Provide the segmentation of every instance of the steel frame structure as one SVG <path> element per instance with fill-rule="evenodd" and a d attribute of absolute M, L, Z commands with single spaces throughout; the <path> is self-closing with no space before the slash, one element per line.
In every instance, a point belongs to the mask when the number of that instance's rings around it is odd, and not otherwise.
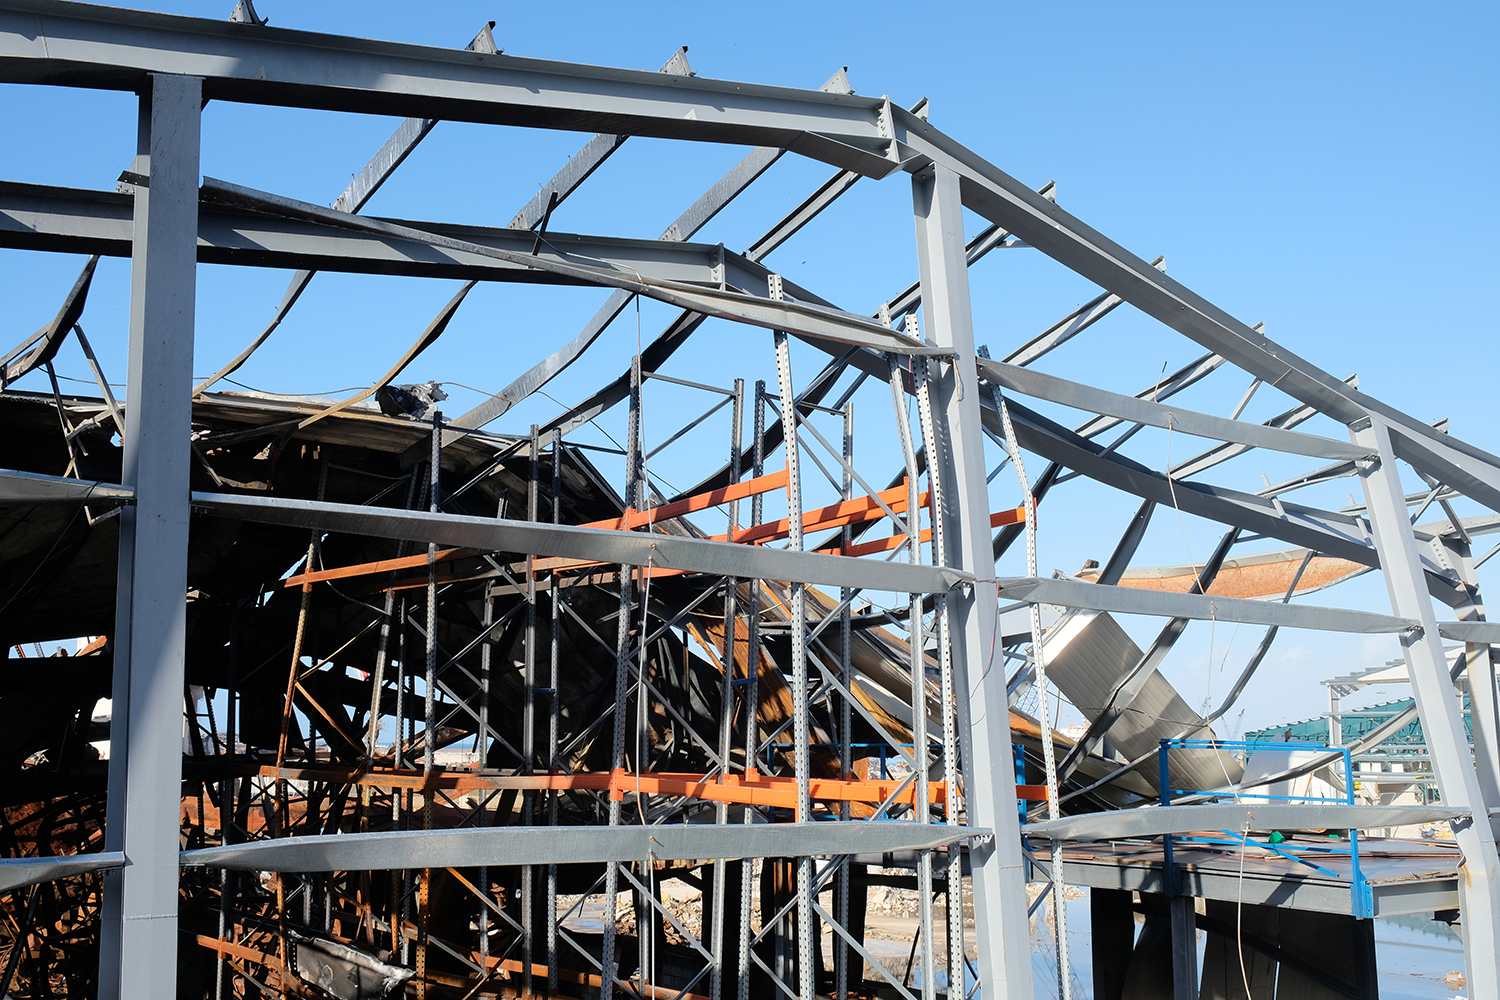
<path fill-rule="evenodd" d="M 47 0 L 0 0 L 0 81 L 130 91 L 140 95 L 139 149 L 118 193 L 0 184 L 0 245 L 131 258 L 130 351 L 125 408 L 108 401 L 124 447 L 118 484 L 11 471 L 0 474 L 3 505 L 118 509 L 120 540 L 113 650 L 114 705 L 104 853 L 5 862 L 8 890 L 102 869 L 99 996 L 157 996 L 179 973 L 179 891 L 188 882 L 220 893 L 214 989 L 274 973 L 282 995 L 302 992 L 295 941 L 363 902 L 361 934 L 382 936 L 418 991 L 477 991 L 502 977 L 523 992 L 592 985 L 603 995 L 746 997 L 760 976 L 790 997 L 849 996 L 865 961 L 910 1000 L 915 994 L 863 947 L 850 867 L 861 856 L 909 852 L 919 897 L 921 994 L 974 978 L 987 998 L 1033 996 L 1022 835 L 1053 841 L 1160 834 L 1242 822 L 1243 809 L 1220 804 L 1057 817 L 1073 758 L 1045 767 L 1052 819 L 1019 825 L 1005 656 L 1031 657 L 1046 700 L 1040 634 L 1000 636 L 1001 601 L 1170 618 L 1160 653 L 1194 619 L 1289 627 L 1400 635 L 1442 802 L 1465 858 L 1465 952 L 1474 995 L 1500 995 L 1500 864 L 1490 812 L 1500 807 L 1494 670 L 1469 540 L 1500 522 L 1460 522 L 1446 498 L 1460 495 L 1500 513 L 1500 459 L 1393 409 L 1281 347 L 1094 230 L 929 124 L 922 112 L 853 94 L 841 74 L 815 92 L 692 77 L 680 53 L 658 74 L 506 57 L 485 30 L 462 51 L 360 40 Z M 217 380 L 266 340 L 317 270 L 608 287 L 614 293 L 580 335 L 470 414 L 430 418 L 430 444 L 412 444 L 401 507 L 326 500 L 327 459 L 314 498 L 192 488 L 194 403 L 212 399 L 210 379 L 190 394 L 197 262 L 299 269 L 271 325 Z M 210 722 L 210 770 L 184 776 L 182 746 L 190 520 L 198 515 L 308 532 L 276 760 L 238 772 L 233 693 L 226 746 Z M 356 213 L 440 120 L 598 132 L 505 230 L 369 218 Z M 1118 586 L 1156 503 L 1226 524 L 1225 552 L 1248 532 L 1380 570 L 1390 592 L 1391 614 L 1289 603 L 1257 601 Z M 208 100 L 409 116 L 331 210 L 199 177 L 199 119 Z M 731 410 L 726 462 L 680 498 L 660 496 L 639 431 L 644 385 L 710 316 L 772 331 L 776 385 L 706 387 Z M 869 315 L 849 313 L 768 269 L 761 261 L 857 181 L 905 173 L 912 188 L 918 280 Z M 550 232 L 550 213 L 630 135 L 755 147 L 656 241 Z M 397 541 L 396 556 L 361 569 L 382 604 L 359 635 L 380 636 L 363 739 L 314 696 L 312 676 L 335 656 L 307 634 L 321 552 L 333 535 Z M 995 566 L 1068 469 L 1144 501 L 1100 581 L 996 577 Z M 997 245 L 1030 245 L 1103 288 L 1104 294 L 1000 360 L 976 347 L 968 269 Z M 1126 396 L 1028 367 L 1126 302 L 1210 352 L 1159 384 Z M 529 434 L 504 440 L 483 429 L 575 360 L 636 295 L 683 310 L 616 383 Z M 743 254 L 688 240 L 786 152 L 829 163 L 837 172 Z M 564 468 L 587 464 L 565 436 L 623 401 L 625 477 L 611 523 L 566 524 Z M 444 456 L 463 440 L 481 438 L 524 476 L 524 513 L 461 514 Z M 866 379 L 889 382 L 905 466 L 884 493 L 854 466 L 854 392 Z M 1228 364 L 1293 399 L 1294 409 L 1264 424 L 1181 409 L 1163 401 Z M 1200 474 L 1253 447 L 1330 462 L 1294 484 L 1250 494 L 1202 482 Z M 563 717 L 564 628 L 586 636 L 612 664 L 612 690 L 581 720 Z M 559 867 L 597 866 L 583 899 L 603 892 L 602 950 L 592 955 L 559 919 Z M 1117 450 L 1145 425 L 1221 442 L 1202 455 L 1160 472 Z M 989 455 L 1047 460 L 1009 519 L 990 511 Z M 874 730 L 906 760 L 905 778 L 883 785 L 853 773 L 857 729 Z M 76 331 L 81 302 L 6 357 L 5 382 L 48 363 L 58 340 Z M 1290 503 L 1280 494 L 1334 477 L 1358 477 L 1366 505 L 1352 514 Z M 429 920 L 448 872 L 466 891 L 478 942 L 447 941 Z M 695 869 L 705 897 L 697 934 L 660 899 L 659 876 Z M 1442 638 L 1467 642 L 1478 767 L 1470 757 Z M 179 844 L 182 802 L 208 788 L 220 812 L 220 843 Z M 477 585 L 483 620 L 455 651 L 440 595 Z M 1425 478 L 1449 520 L 1414 529 L 1397 462 Z M 1412 821 L 1415 811 L 1323 805 L 1322 825 L 1356 828 Z M 448 729 L 478 736 L 479 770 L 457 777 L 435 761 Z M 868 695 L 875 666 L 857 661 L 856 638 L 887 675 L 906 680 L 904 720 Z M 778 446 L 784 455 L 785 526 L 763 520 L 761 481 Z M 667 925 L 698 964 L 673 987 L 658 985 Z M 685 666 L 695 657 L 718 671 L 706 727 Z M 804 478 L 817 466 L 840 492 L 835 507 L 804 510 Z M 832 362 L 814 379 L 793 371 L 789 337 L 825 350 Z M 519 724 L 496 726 L 493 688 L 514 667 Z M 902 593 L 908 606 L 876 617 L 852 613 L 862 590 Z M 1073 430 L 1018 402 L 1018 394 L 1095 415 Z M 636 954 L 624 956 L 615 911 L 621 893 L 635 894 Z M 653 602 L 652 589 L 689 574 L 701 589 L 682 607 Z M 386 870 L 394 909 L 384 922 L 369 908 L 371 873 Z M 270 908 L 250 913 L 244 871 L 270 873 Z M 1348 426 L 1349 443 L 1292 429 L 1316 413 Z M 965 956 L 961 900 L 968 877 L 979 949 Z M 725 509 L 725 534 L 710 535 L 685 515 Z M 823 410 L 843 421 L 843 441 L 829 441 L 811 419 Z M 820 922 L 833 928 L 832 976 L 821 975 Z M 892 521 L 890 543 L 855 543 L 878 518 Z M 705 764 L 691 777 L 663 771 L 677 753 Z M 442 333 L 461 292 L 403 362 Z M 379 758 L 381 719 L 395 719 L 395 749 Z M 230 833 L 254 802 L 270 820 Z M 346 766 L 331 749 L 340 739 L 366 756 Z M 963 208 L 992 224 L 966 240 Z M 308 438 L 332 410 L 300 419 L 295 432 Z M 846 372 L 855 382 L 832 407 L 822 403 Z M 784 549 L 742 538 L 755 530 L 787 540 Z M 465 575 L 439 571 L 459 559 L 483 560 Z M 935 922 L 934 896 L 947 893 L 947 922 Z M 1459 620 L 1439 622 L 1434 597 Z"/>

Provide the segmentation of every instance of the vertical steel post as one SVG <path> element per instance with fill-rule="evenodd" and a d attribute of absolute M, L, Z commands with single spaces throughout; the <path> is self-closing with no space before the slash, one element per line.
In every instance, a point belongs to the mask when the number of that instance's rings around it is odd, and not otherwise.
<path fill-rule="evenodd" d="M 1465 644 L 1466 671 L 1470 694 L 1474 757 L 1479 783 L 1487 809 L 1500 806 L 1500 708 L 1497 704 L 1495 649 L 1489 644 L 1469 642 Z M 1444 535 L 1439 538 L 1449 560 L 1460 576 L 1466 597 L 1453 608 L 1458 621 L 1484 621 L 1486 616 L 1474 568 L 1471 547 L 1467 541 Z M 1500 817 L 1491 817 L 1492 829 L 1500 825 Z"/>
<path fill-rule="evenodd" d="M 535 755 L 536 645 L 536 597 L 535 556 L 528 554 L 526 561 L 526 602 L 523 692 L 522 774 L 534 774 Z M 521 904 L 522 908 L 523 948 L 521 991 L 523 996 L 532 993 L 532 973 L 535 934 L 534 917 L 535 873 L 532 865 L 522 867 Z M 529 443 L 529 470 L 527 504 L 527 520 L 534 523 L 538 520 L 540 460 L 540 441 L 538 425 L 531 424 Z M 522 826 L 530 826 L 534 821 L 536 793 L 527 789 L 523 794 Z"/>
<path fill-rule="evenodd" d="M 484 590 L 482 621 L 484 637 L 480 647 L 480 678 L 478 736 L 476 745 L 478 770 L 483 774 L 489 766 L 490 731 L 489 710 L 491 698 L 494 610 L 494 594 L 487 584 Z M 488 866 L 480 866 L 477 883 L 481 895 L 476 920 L 479 942 L 480 966 L 488 969 L 490 926 L 490 911 Z M 488 811 L 485 800 L 481 799 L 477 811 L 476 824 L 481 828 L 487 824 Z M 496 519 L 503 515 L 504 503 L 503 498 L 497 505 Z"/>
<path fill-rule="evenodd" d="M 729 776 L 733 732 L 734 665 L 737 622 L 737 579 L 729 576 L 724 583 L 724 625 L 719 744 L 721 781 Z M 725 895 L 727 887 L 727 860 L 716 859 L 713 866 L 713 901 L 710 946 L 713 962 L 710 978 L 710 1000 L 721 1000 L 725 949 Z M 741 434 L 743 419 L 744 379 L 736 378 L 734 388 L 731 418 L 729 467 L 731 484 L 738 483 L 741 472 Z M 729 501 L 727 537 L 732 542 L 738 530 L 738 501 Z M 728 824 L 728 803 L 721 801 L 716 806 L 716 824 Z"/>
<path fill-rule="evenodd" d="M 944 781 L 947 792 L 945 803 L 945 822 L 951 826 L 958 825 L 957 736 L 947 594 L 935 594 L 934 599 L 934 626 L 938 649 Z M 941 564 L 946 550 L 947 533 L 942 514 L 944 509 L 942 477 L 934 474 L 934 469 L 942 467 L 941 459 L 932 458 L 946 449 L 930 404 L 931 363 L 924 360 L 919 395 L 919 411 L 928 458 L 929 512 L 934 564 Z M 960 851 L 955 847 L 947 851 L 946 897 L 948 990 L 962 989 L 964 982 L 964 946 L 962 916 L 962 867 Z"/>
<path fill-rule="evenodd" d="M 796 822 L 811 822 L 808 704 L 805 624 L 806 612 L 805 586 L 799 583 L 789 583 L 789 595 L 793 712 L 794 770 L 797 789 Z M 779 330 L 774 333 L 781 415 L 788 472 L 788 549 L 795 551 L 803 550 L 802 502 L 799 471 L 796 399 L 793 391 L 788 334 Z M 803 1000 L 813 1000 L 814 990 L 811 897 L 812 866 L 810 858 L 798 858 L 797 863 L 797 920 L 799 991 Z M 780 275 L 772 274 L 769 278 L 770 299 L 782 299 L 782 282 Z"/>
<path fill-rule="evenodd" d="M 632 594 L 631 567 L 622 563 L 619 576 L 620 598 L 617 632 L 616 680 L 612 743 L 612 768 L 618 770 L 624 766 Z M 606 866 L 603 946 L 601 954 L 601 1000 L 612 1000 L 616 975 L 616 922 L 618 886 L 618 865 L 609 861 Z M 637 507 L 637 482 L 639 459 L 639 431 L 641 396 L 641 360 L 638 353 L 632 359 L 626 457 L 624 503 L 627 511 Z M 608 820 L 610 826 L 619 826 L 622 816 L 622 800 L 611 793 Z M 638 933 L 643 920 L 638 912 Z M 638 692 L 636 697 L 643 698 L 644 692 Z"/>
<path fill-rule="evenodd" d="M 917 821 L 930 824 L 929 747 L 926 702 L 926 644 L 925 629 L 921 623 L 922 595 L 913 595 L 913 615 L 917 621 L 911 636 L 917 643 L 913 658 L 914 760 L 920 768 L 916 786 Z M 924 1000 L 935 1000 L 935 986 L 932 914 L 933 898 L 932 851 L 923 851 L 918 854 L 918 887 Z M 932 456 L 941 449 L 937 444 L 931 402 L 930 362 L 927 358 L 913 359 L 920 421 L 933 502 L 941 506 L 941 484 L 935 475 Z M 919 488 L 914 484 L 909 487 L 907 524 L 914 536 L 912 540 L 912 563 L 920 562 L 920 521 Z M 917 334 L 915 316 L 907 314 L 908 333 Z M 934 547 L 934 563 L 940 563 L 941 557 Z M 937 538 L 935 517 L 933 541 Z"/>
<path fill-rule="evenodd" d="M 556 773 L 559 763 L 557 750 L 559 737 L 560 680 L 559 673 L 561 580 L 554 570 L 550 582 L 551 599 L 550 606 L 551 619 L 550 638 L 548 773 Z M 557 912 L 557 866 L 551 863 L 547 870 L 547 914 L 548 996 L 556 996 L 558 991 Z M 554 428 L 551 440 L 552 471 L 551 506 L 552 524 L 561 524 L 562 471 L 562 430 Z M 548 826 L 557 826 L 559 821 L 559 792 L 548 793 Z"/>
<path fill-rule="evenodd" d="M 130 418 L 123 432 L 122 483 L 135 491 L 136 504 L 121 509 L 114 656 L 113 719 L 105 849 L 127 854 L 126 868 L 106 875 L 101 934 L 99 997 L 110 998 L 156 997 L 172 991 L 176 976 L 178 891 L 191 416 L 190 395 L 193 353 L 202 80 L 192 77 L 151 75 L 141 96 L 136 170 L 151 179 L 135 191 L 127 384 Z"/>
<path fill-rule="evenodd" d="M 1478 815 L 1452 821 L 1454 835 L 1463 855 L 1464 948 L 1470 996 L 1500 996 L 1500 897 L 1496 883 L 1500 862 L 1491 823 L 1485 822 L 1485 803 L 1465 732 L 1460 701 L 1451 678 L 1410 523 L 1389 430 L 1379 419 L 1365 418 L 1351 425 L 1351 440 L 1369 450 L 1371 457 L 1359 463 L 1361 480 L 1377 552 L 1394 613 L 1417 621 L 1420 627 L 1402 634 L 1400 639 L 1435 777 L 1444 805 L 1459 810 L 1474 810 Z"/>
<path fill-rule="evenodd" d="M 761 581 L 753 578 L 749 583 L 747 617 L 747 674 L 744 699 L 745 709 L 745 774 L 747 779 L 754 776 L 757 770 L 759 737 L 758 714 L 758 671 L 761 664 L 759 628 Z M 751 968 L 751 922 L 753 902 L 755 858 L 747 858 L 742 861 L 739 960 L 737 1000 L 748 1000 Z M 764 381 L 757 381 L 754 388 L 752 478 L 764 476 L 765 406 L 766 385 Z M 763 495 L 757 492 L 751 499 L 751 525 L 762 523 Z M 744 824 L 751 824 L 756 816 L 754 810 L 747 807 L 744 813 Z"/>
<path fill-rule="evenodd" d="M 931 458 L 945 484 L 943 517 L 950 529 L 945 563 L 976 575 L 975 585 L 948 596 L 968 823 L 995 831 L 989 843 L 972 843 L 970 851 L 980 979 L 986 1000 L 1032 1000 L 1032 977 L 1026 900 L 1019 827 L 1013 805 L 1015 798 L 1008 706 L 1003 671 L 993 662 L 998 595 L 994 578 L 982 433 L 974 364 L 974 345 L 958 175 L 948 169 L 934 164 L 913 176 L 914 210 L 925 326 L 934 345 L 954 351 L 954 363 L 935 380 L 935 415 L 948 446 Z"/>
<path fill-rule="evenodd" d="M 852 693 L 852 625 L 849 606 L 854 590 L 844 586 L 840 592 L 840 676 L 848 691 Z M 852 776 L 852 750 L 853 732 L 850 696 L 836 693 L 835 697 L 839 707 L 838 730 L 840 746 L 840 773 L 846 780 Z M 854 403 L 849 399 L 844 405 L 842 450 L 845 463 L 841 480 L 841 499 L 852 500 L 854 482 L 851 470 L 854 456 Z M 847 1000 L 850 949 L 846 940 L 836 932 L 832 939 L 835 982 L 835 1000 Z M 835 917 L 841 927 L 849 928 L 850 857 L 839 858 L 835 890 Z M 845 525 L 840 532 L 840 552 L 846 555 L 852 538 L 850 526 Z M 840 821 L 851 820 L 851 804 L 845 801 L 840 804 Z"/>
<path fill-rule="evenodd" d="M 423 772 L 428 775 L 434 769 L 436 746 L 435 703 L 435 680 L 437 667 L 436 564 L 437 544 L 429 542 L 428 548 L 426 596 L 423 755 Z M 415 966 L 417 983 L 416 992 L 419 1000 L 424 1000 L 428 995 L 426 974 L 427 962 L 427 929 L 430 923 L 431 869 L 422 869 L 418 891 L 416 953 Z M 432 415 L 432 426 L 428 500 L 429 512 L 435 514 L 440 510 L 440 490 L 442 427 L 442 412 L 434 408 Z M 422 829 L 431 829 L 433 816 L 433 791 L 425 785 L 422 794 Z"/>

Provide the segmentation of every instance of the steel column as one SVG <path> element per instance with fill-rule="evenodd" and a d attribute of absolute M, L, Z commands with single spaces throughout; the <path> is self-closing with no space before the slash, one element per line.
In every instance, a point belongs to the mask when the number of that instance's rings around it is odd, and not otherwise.
<path fill-rule="evenodd" d="M 135 192 L 128 376 L 129 419 L 123 433 L 123 484 L 135 491 L 136 505 L 121 510 L 114 658 L 114 717 L 109 774 L 106 850 L 125 852 L 126 868 L 106 876 L 99 974 L 101 998 L 157 997 L 171 992 L 176 973 L 180 817 L 191 418 L 190 396 L 194 330 L 201 79 L 153 75 L 141 99 L 136 170 L 151 180 Z"/>
<path fill-rule="evenodd" d="M 1464 944 L 1469 987 L 1472 996 L 1500 996 L 1500 898 L 1495 880 L 1500 869 L 1494 834 L 1484 815 L 1484 800 L 1464 729 L 1460 702 L 1450 676 L 1443 646 L 1407 512 L 1389 427 L 1380 418 L 1368 418 L 1351 425 L 1351 439 L 1368 448 L 1374 457 L 1360 464 L 1360 478 L 1380 563 L 1393 609 L 1419 623 L 1399 637 L 1443 805 L 1456 810 L 1480 810 L 1480 822 L 1466 816 L 1452 821 L 1453 833 L 1464 857 Z"/>
<path fill-rule="evenodd" d="M 938 430 L 947 432 L 947 447 L 932 456 L 941 462 L 940 475 L 949 488 L 944 491 L 948 549 L 941 556 L 949 565 L 976 575 L 973 589 L 955 591 L 949 599 L 950 633 L 955 668 L 968 824 L 994 830 L 993 840 L 970 847 L 980 981 L 987 1000 L 1032 998 L 1031 958 L 1026 913 L 1025 882 L 1015 798 L 1008 706 L 1003 671 L 993 669 L 997 598 L 993 567 L 979 397 L 971 374 L 974 346 L 958 175 L 935 164 L 913 178 L 914 211 L 926 330 L 934 345 L 953 350 L 958 359 L 934 381 Z"/>

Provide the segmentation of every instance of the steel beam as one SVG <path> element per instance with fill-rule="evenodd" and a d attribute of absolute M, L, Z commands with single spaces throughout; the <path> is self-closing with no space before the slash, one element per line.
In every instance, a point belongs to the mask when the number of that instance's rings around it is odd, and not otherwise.
<path fill-rule="evenodd" d="M 125 864 L 125 855 L 119 851 L 58 857 L 25 857 L 0 859 L 0 892 L 8 893 L 16 889 L 42 882 L 95 871 L 120 868 Z"/>
<path fill-rule="evenodd" d="M 454 427 L 469 428 L 481 427 L 502 415 L 569 366 L 629 304 L 633 294 L 624 290 L 616 290 L 588 322 L 578 336 L 518 378 L 503 390 L 454 420 Z M 753 150 L 682 214 L 664 233 L 658 242 L 684 243 L 779 158 L 783 151 L 764 148 Z M 720 254 L 718 278 L 727 282 L 727 260 L 731 256 L 738 260 L 751 258 Z"/>
<path fill-rule="evenodd" d="M 259 871 L 304 872 L 454 867 L 639 862 L 648 857 L 661 861 L 788 857 L 816 857 L 940 848 L 988 835 L 986 829 L 894 822 L 806 823 L 726 825 L 713 824 L 634 826 L 501 827 L 307 836 L 261 841 L 181 852 L 182 865 Z"/>
<path fill-rule="evenodd" d="M 1353 388 L 1235 318 L 1111 240 L 914 115 L 894 107 L 892 114 L 897 157 L 908 170 L 932 160 L 947 166 L 959 175 L 964 206 L 1006 229 L 1084 277 L 1114 293 L 1152 317 L 1304 403 L 1347 424 L 1373 413 L 1384 418 L 1402 438 L 1398 454 L 1425 472 L 1460 489 L 1494 509 L 1500 505 L 1500 458 L 1437 430 Z"/>
<path fill-rule="evenodd" d="M 0 470 L 0 506 L 94 506 L 105 508 L 134 503 L 134 491 L 125 487 L 100 481 L 86 481 L 78 479 L 4 470 Z"/>
<path fill-rule="evenodd" d="M 1173 479 L 1091 441 L 1014 401 L 1008 402 L 1019 443 L 1023 447 L 1095 480 L 1140 497 L 1223 523 L 1237 526 L 1326 554 L 1372 566 L 1377 564 L 1377 555 L 1367 540 L 1362 519 L 1196 482 Z M 999 433 L 999 416 L 990 406 L 982 410 L 985 423 Z M 1432 571 L 1443 569 L 1433 563 Z"/>
<path fill-rule="evenodd" d="M 1000 595 L 1005 599 L 1118 613 L 1279 626 L 1361 634 L 1388 634 L 1409 632 L 1419 624 L 1415 619 L 1347 609 L 1198 594 L 1168 592 L 1047 578 L 1001 579 L 998 584 Z"/>
<path fill-rule="evenodd" d="M 1363 829 L 1432 823 L 1469 816 L 1469 811 L 1448 806 L 1374 806 L 1316 803 L 1246 802 L 1123 809 L 1077 815 L 1027 824 L 1023 829 L 1027 836 L 1068 841 L 1093 841 L 1184 834 L 1208 830 L 1262 830 L 1291 829 Z"/>
<path fill-rule="evenodd" d="M 1348 423 L 1372 412 L 1412 435 L 1414 464 L 1443 480 L 1443 465 L 1471 475 L 1461 458 L 1482 466 L 1470 485 L 1484 503 L 1500 505 L 1500 459 L 1440 433 L 1361 393 L 1253 330 L 1037 194 L 912 113 L 881 99 L 523 59 L 503 55 L 379 42 L 45 0 L 12 0 L 0 7 L 0 81 L 136 90 L 152 72 L 204 77 L 206 96 L 219 100 L 732 143 L 783 148 L 871 176 L 923 169 L 934 161 L 958 175 L 963 204 L 1161 321 L 1305 403 Z"/>
<path fill-rule="evenodd" d="M 1469 643 L 1500 644 L 1500 622 L 1479 620 L 1462 622 L 1438 622 L 1438 631 L 1443 638 Z"/>
<path fill-rule="evenodd" d="M 1150 426 L 1166 428 L 1190 435 L 1319 458 L 1352 460 L 1364 457 L 1357 448 L 1340 441 L 1265 425 L 1233 420 L 1111 392 L 1020 367 L 978 357 L 976 361 L 981 377 L 1023 394 L 1106 416 L 1111 416 Z"/>
<path fill-rule="evenodd" d="M 210 186 L 199 214 L 199 262 L 424 277 L 577 284 L 580 277 L 545 269 L 547 265 L 574 262 L 608 266 L 623 273 L 718 288 L 760 288 L 765 285 L 768 269 L 712 245 L 549 232 L 537 256 L 530 258 L 535 236 L 519 230 L 399 220 L 394 223 L 419 232 L 407 240 L 338 224 L 349 215 L 322 208 L 323 219 L 280 217 L 225 203 L 229 196 Z M 0 182 L 0 245 L 20 249 L 127 256 L 131 253 L 132 198 L 130 194 Z M 451 238 L 527 260 L 523 262 L 423 243 L 423 235 Z M 793 297 L 825 305 L 819 297 L 789 285 Z"/>
<path fill-rule="evenodd" d="M 116 620 L 111 642 L 114 652 L 114 724 L 111 735 L 105 848 L 125 853 L 127 864 L 120 872 L 106 875 L 100 959 L 100 997 L 109 998 L 159 997 L 176 978 L 178 889 L 189 502 L 192 361 L 193 355 L 201 80 L 178 76 L 154 76 L 142 96 L 137 164 L 151 181 L 135 195 L 127 386 L 130 418 L 123 434 L 122 485 L 134 492 L 136 502 L 121 511 Z"/>
<path fill-rule="evenodd" d="M 543 555 L 699 573 L 868 589 L 929 593 L 948 590 L 968 578 L 965 572 L 945 567 L 920 566 L 667 535 L 402 510 L 304 500 L 194 493 L 192 503 L 221 516 L 256 522 L 479 549 L 496 552 Z"/>
<path fill-rule="evenodd" d="M 0 81 L 133 91 L 153 72 L 203 77 L 205 97 L 215 100 L 593 132 L 602 132 L 785 148 L 873 176 L 884 176 L 901 165 L 889 157 L 892 137 L 889 102 L 875 98 L 590 66 L 247 25 L 47 0 L 12 0 L 0 8 Z"/>
<path fill-rule="evenodd" d="M 1427 591 L 1402 488 L 1391 429 L 1378 418 L 1351 425 L 1351 439 L 1377 456 L 1361 464 L 1360 477 L 1392 609 L 1417 621 L 1421 626 L 1402 635 L 1401 642 L 1433 770 L 1444 805 L 1462 813 L 1484 808 L 1484 800 L 1466 735 L 1459 699 L 1451 679 L 1439 627 Z M 1491 823 L 1474 821 L 1472 816 L 1453 824 L 1454 836 L 1465 858 L 1464 941 L 1469 988 L 1474 996 L 1500 996 L 1500 860 Z"/>
<path fill-rule="evenodd" d="M 994 669 L 997 597 L 993 575 L 988 501 L 978 394 L 973 385 L 961 386 L 960 372 L 971 369 L 975 352 L 958 176 L 939 166 L 913 177 L 913 194 L 920 279 L 927 334 L 936 345 L 952 351 L 957 358 L 935 381 L 936 407 L 943 441 L 933 466 L 942 477 L 947 549 L 936 558 L 976 578 L 972 586 L 954 593 L 949 601 L 949 630 L 955 673 L 968 822 L 997 831 L 993 840 L 971 846 L 974 909 L 979 948 L 979 976 L 986 1000 L 1032 1000 L 1032 980 L 1029 935 L 1026 922 L 1015 917 L 1026 910 L 1025 875 L 1016 813 L 1008 702 L 1003 671 Z"/>

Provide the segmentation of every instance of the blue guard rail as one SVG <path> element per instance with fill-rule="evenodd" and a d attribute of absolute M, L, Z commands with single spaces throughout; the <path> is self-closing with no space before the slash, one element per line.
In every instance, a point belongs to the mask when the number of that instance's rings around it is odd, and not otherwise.
<path fill-rule="evenodd" d="M 1286 846 L 1252 838 L 1247 833 L 1220 831 L 1226 838 L 1166 834 L 1163 839 L 1167 889 L 1170 894 L 1179 894 L 1179 873 L 1173 859 L 1173 842 L 1224 846 L 1237 845 L 1242 849 L 1251 846 L 1272 852 L 1341 881 L 1348 877 L 1351 883 L 1352 915 L 1362 919 L 1374 916 L 1373 893 L 1361 870 L 1358 830 L 1347 830 L 1347 846 L 1298 844 Z M 1206 749 L 1243 752 L 1246 756 L 1267 744 L 1242 741 L 1177 739 L 1159 741 L 1158 760 L 1161 805 L 1170 808 L 1175 797 L 1211 794 L 1217 790 L 1176 788 L 1170 781 L 1170 750 Z M 1345 795 L 1334 798 L 1313 796 L 1279 795 L 1252 791 L 1230 795 L 1218 794 L 1218 798 L 1233 798 L 1237 801 L 1335 803 L 1354 804 L 1355 781 L 1350 751 L 1344 747 L 1299 743 L 1291 745 L 1299 750 L 1340 753 L 1343 760 Z M 1344 855 L 1351 858 L 1349 875 L 1317 863 L 1318 859 Z"/>

